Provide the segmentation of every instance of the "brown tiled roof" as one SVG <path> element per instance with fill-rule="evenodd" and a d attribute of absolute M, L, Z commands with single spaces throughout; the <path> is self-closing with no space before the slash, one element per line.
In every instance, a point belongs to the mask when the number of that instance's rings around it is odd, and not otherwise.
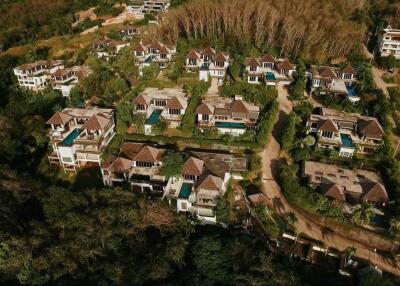
<path fill-rule="evenodd" d="M 214 113 L 215 115 L 230 116 L 231 116 L 231 114 L 230 110 L 229 110 L 225 108 L 215 108 Z"/>
<path fill-rule="evenodd" d="M 200 104 L 196 109 L 195 114 L 205 114 L 212 115 L 213 113 L 213 112 L 208 104 L 203 102 L 203 103 Z"/>
<path fill-rule="evenodd" d="M 280 62 L 277 64 L 277 68 L 281 70 L 292 70 L 294 69 L 294 65 L 292 65 L 286 58 L 284 61 Z"/>
<path fill-rule="evenodd" d="M 142 95 L 144 94 L 142 94 L 138 95 L 134 100 L 135 105 L 136 104 L 143 105 L 148 105 L 150 102 L 150 98 L 147 98 L 149 97 Z"/>
<path fill-rule="evenodd" d="M 227 59 L 227 58 L 223 53 L 219 52 L 218 55 L 217 53 L 214 59 L 214 61 L 226 61 Z"/>
<path fill-rule="evenodd" d="M 369 191 L 364 195 L 363 200 L 366 201 L 380 203 L 387 203 L 388 201 L 388 195 L 385 189 L 381 184 L 377 183 L 375 183 Z"/>
<path fill-rule="evenodd" d="M 72 116 L 69 115 L 65 113 L 61 112 L 56 112 L 46 123 L 46 124 L 50 124 L 63 125 L 65 124 L 72 119 Z"/>
<path fill-rule="evenodd" d="M 188 54 L 186 58 L 191 59 L 200 59 L 200 55 L 199 54 L 196 50 L 192 49 Z"/>
<path fill-rule="evenodd" d="M 161 46 L 160 53 L 163 54 L 169 54 L 169 49 L 168 51 L 167 47 L 163 46 L 162 48 Z"/>
<path fill-rule="evenodd" d="M 134 157 L 133 161 L 147 162 L 154 163 L 159 162 L 163 153 L 162 150 L 150 146 L 146 146 L 140 150 L 138 154 Z"/>
<path fill-rule="evenodd" d="M 52 72 L 52 76 L 55 77 L 62 77 L 67 75 L 71 72 L 69 70 L 61 69 L 57 69 L 53 74 Z"/>
<path fill-rule="evenodd" d="M 215 51 L 215 50 L 210 47 L 206 47 L 208 48 L 203 49 L 201 53 L 204 55 L 210 56 L 214 56 L 216 52 Z"/>
<path fill-rule="evenodd" d="M 318 130 L 323 131 L 338 133 L 339 132 L 337 128 L 333 122 L 332 120 L 328 119 L 322 122 L 320 120 Z"/>
<path fill-rule="evenodd" d="M 248 58 L 250 59 L 246 59 L 245 65 L 248 66 L 256 66 L 254 67 L 260 66 L 260 62 L 257 59 L 253 58 Z"/>
<path fill-rule="evenodd" d="M 83 129 L 92 130 L 104 130 L 104 129 L 107 125 L 109 122 L 111 120 L 100 115 L 96 114 L 97 115 L 94 115 L 87 121 L 85 123 L 82 127 Z"/>
<path fill-rule="evenodd" d="M 204 161 L 201 160 L 193 157 L 191 157 L 184 163 L 183 167 L 182 172 L 184 175 L 188 175 L 199 176 L 203 174 Z"/>
<path fill-rule="evenodd" d="M 114 161 L 117 157 L 113 155 L 112 155 L 108 157 L 106 157 L 108 158 L 101 163 L 101 168 L 104 169 L 108 169 L 110 166 Z"/>
<path fill-rule="evenodd" d="M 198 185 L 197 190 L 202 189 L 208 190 L 219 191 L 223 188 L 222 187 L 223 182 L 221 178 L 211 175 L 207 175 L 202 182 Z"/>
<path fill-rule="evenodd" d="M 263 55 L 260 59 L 260 62 L 266 62 L 275 63 L 276 61 L 274 57 L 272 55 L 268 54 L 267 55 Z"/>
<path fill-rule="evenodd" d="M 230 109 L 232 113 L 247 113 L 248 111 L 248 110 L 243 102 L 244 101 L 238 100 L 234 100 L 231 105 L 231 107 Z"/>
<path fill-rule="evenodd" d="M 160 49 L 165 45 L 163 44 L 159 41 L 155 41 L 153 42 L 152 42 L 150 46 L 149 47 L 149 48 L 161 50 Z"/>
<path fill-rule="evenodd" d="M 262 193 L 256 193 L 258 194 L 253 194 L 248 196 L 248 198 L 253 205 L 267 205 L 269 202 L 268 198 Z"/>
<path fill-rule="evenodd" d="M 122 27 L 122 31 L 136 30 L 138 28 L 136 26 L 130 25 L 125 25 Z"/>
<path fill-rule="evenodd" d="M 148 49 L 141 43 L 139 43 L 134 47 L 134 51 L 137 51 L 144 52 Z"/>
<path fill-rule="evenodd" d="M 169 100 L 165 106 L 165 108 L 172 109 L 182 109 L 184 108 L 180 101 L 179 100 L 175 95 L 174 97 Z"/>
<path fill-rule="evenodd" d="M 342 71 L 343 73 L 350 74 L 355 74 L 356 72 L 352 66 L 350 65 L 346 66 Z"/>
<path fill-rule="evenodd" d="M 325 68 L 320 69 L 319 73 L 321 77 L 325 78 L 334 79 L 336 78 L 336 74 L 329 68 L 325 67 Z"/>
<path fill-rule="evenodd" d="M 325 196 L 332 199 L 343 202 L 346 200 L 345 194 L 342 188 L 336 184 L 328 184 L 325 189 L 326 189 Z"/>
<path fill-rule="evenodd" d="M 107 168 L 111 171 L 115 173 L 124 173 L 128 171 L 132 165 L 133 161 L 131 160 L 120 157 L 118 157 L 110 164 L 111 165 Z"/>
<path fill-rule="evenodd" d="M 378 139 L 383 139 L 381 138 L 385 135 L 384 131 L 376 119 L 373 119 L 369 120 L 364 120 L 360 122 L 359 121 L 359 126 L 361 133 L 365 136 L 369 138 Z"/>
<path fill-rule="evenodd" d="M 143 147 L 146 144 L 142 143 L 126 142 L 122 144 L 120 148 L 120 155 L 132 160 L 140 151 Z"/>

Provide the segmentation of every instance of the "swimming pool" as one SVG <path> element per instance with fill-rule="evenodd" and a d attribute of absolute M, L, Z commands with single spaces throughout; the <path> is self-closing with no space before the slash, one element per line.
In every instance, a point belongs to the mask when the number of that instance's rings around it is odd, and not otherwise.
<path fill-rule="evenodd" d="M 273 81 L 277 80 L 276 79 L 275 74 L 272 72 L 266 72 L 266 75 L 265 76 L 266 80 Z"/>
<path fill-rule="evenodd" d="M 350 135 L 348 134 L 346 134 L 340 133 L 341 141 L 343 146 L 348 147 L 353 147 L 353 143 Z"/>
<path fill-rule="evenodd" d="M 186 199 L 190 196 L 192 188 L 192 184 L 188 183 L 182 183 L 182 184 L 179 194 L 179 198 L 183 198 Z"/>
<path fill-rule="evenodd" d="M 146 120 L 145 124 L 154 125 L 159 121 L 160 116 L 162 112 L 161 110 L 154 110 L 147 120 Z"/>
<path fill-rule="evenodd" d="M 354 86 L 348 83 L 345 83 L 347 91 L 347 95 L 350 97 L 358 97 L 358 95 Z"/>
<path fill-rule="evenodd" d="M 246 129 L 246 125 L 244 123 L 234 122 L 215 122 L 215 127 L 220 128 L 240 129 Z"/>
<path fill-rule="evenodd" d="M 62 142 L 61 144 L 65 146 L 72 146 L 77 137 L 79 136 L 82 130 L 78 128 L 75 128 Z"/>

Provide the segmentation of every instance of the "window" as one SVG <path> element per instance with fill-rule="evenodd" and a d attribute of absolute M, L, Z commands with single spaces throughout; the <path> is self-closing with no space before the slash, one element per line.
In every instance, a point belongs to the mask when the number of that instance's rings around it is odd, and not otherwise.
<path fill-rule="evenodd" d="M 249 79 L 250 82 L 254 82 L 258 80 L 255 80 L 258 78 L 254 76 L 250 76 Z"/>
<path fill-rule="evenodd" d="M 180 115 L 180 109 L 169 109 L 169 114 L 172 115 Z"/>
<path fill-rule="evenodd" d="M 207 114 L 203 114 L 202 116 L 202 120 L 207 121 L 209 120 L 209 115 Z"/>
<path fill-rule="evenodd" d="M 338 173 L 343 174 L 344 172 L 344 170 L 340 169 L 338 169 Z"/>
<path fill-rule="evenodd" d="M 323 172 L 316 171 L 315 174 L 316 175 L 323 175 Z"/>
<path fill-rule="evenodd" d="M 315 176 L 315 181 L 321 181 L 321 177 L 319 176 Z"/>
<path fill-rule="evenodd" d="M 189 59 L 189 65 L 196 65 L 197 64 L 196 59 Z"/>
<path fill-rule="evenodd" d="M 165 54 L 160 54 L 160 58 L 162 59 L 166 59 L 167 57 L 167 55 Z"/>
<path fill-rule="evenodd" d="M 181 204 L 181 208 L 184 210 L 187 210 L 187 203 L 186 202 L 182 202 Z"/>
<path fill-rule="evenodd" d="M 145 110 L 145 105 L 139 104 L 138 103 L 136 107 L 137 109 L 138 110 Z"/>
<path fill-rule="evenodd" d="M 69 157 L 62 157 L 62 161 L 65 162 L 72 162 L 72 159 Z"/>
<path fill-rule="evenodd" d="M 136 161 L 136 166 L 139 167 L 146 167 L 148 168 L 153 166 L 153 163 L 148 162 Z"/>
<path fill-rule="evenodd" d="M 257 69 L 257 67 L 255 66 L 250 66 L 250 71 L 256 71 Z"/>
<path fill-rule="evenodd" d="M 318 124 L 319 123 L 314 123 L 316 122 L 312 123 L 311 124 L 311 128 L 317 128 Z"/>
<path fill-rule="evenodd" d="M 158 106 L 165 106 L 167 102 L 165 101 L 167 100 L 155 100 L 155 105 Z"/>
<path fill-rule="evenodd" d="M 196 176 L 194 175 L 184 175 L 184 179 L 192 181 L 196 181 Z"/>
<path fill-rule="evenodd" d="M 322 137 L 331 138 L 333 137 L 333 132 L 325 131 L 322 132 Z"/>
<path fill-rule="evenodd" d="M 341 175 L 340 178 L 342 179 L 346 179 L 347 180 L 350 178 L 347 176 Z"/>

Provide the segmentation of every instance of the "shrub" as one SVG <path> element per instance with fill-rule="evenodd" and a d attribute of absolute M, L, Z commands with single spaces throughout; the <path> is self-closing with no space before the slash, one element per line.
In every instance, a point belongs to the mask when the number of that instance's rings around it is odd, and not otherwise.
<path fill-rule="evenodd" d="M 296 137 L 296 125 L 298 121 L 298 117 L 295 113 L 291 113 L 289 116 L 287 123 L 284 128 L 282 133 L 281 140 L 282 149 L 287 150 L 293 147 Z"/>

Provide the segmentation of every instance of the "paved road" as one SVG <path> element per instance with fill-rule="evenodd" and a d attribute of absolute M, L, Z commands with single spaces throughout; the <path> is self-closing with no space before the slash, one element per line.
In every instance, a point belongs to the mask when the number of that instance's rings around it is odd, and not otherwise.
<path fill-rule="evenodd" d="M 281 155 L 281 150 L 278 141 L 287 117 L 292 109 L 292 104 L 287 98 L 287 90 L 279 86 L 278 92 L 279 94 L 280 109 L 279 118 L 274 127 L 273 131 L 273 135 L 262 154 L 263 164 L 263 191 L 266 196 L 270 198 L 275 198 L 275 207 L 279 213 L 293 212 L 297 218 L 296 228 L 299 233 L 303 233 L 312 238 L 323 242 L 326 246 L 335 248 L 342 251 L 349 247 L 355 247 L 356 251 L 355 255 L 360 258 L 371 261 L 375 265 L 384 270 L 400 276 L 400 269 L 395 262 L 386 259 L 373 251 L 375 248 L 386 251 L 390 251 L 393 246 L 392 242 L 388 241 L 369 231 L 357 228 L 346 229 L 339 224 L 316 217 L 310 215 L 302 210 L 290 205 L 284 196 L 277 182 L 277 175 L 279 163 L 284 160 Z"/>

